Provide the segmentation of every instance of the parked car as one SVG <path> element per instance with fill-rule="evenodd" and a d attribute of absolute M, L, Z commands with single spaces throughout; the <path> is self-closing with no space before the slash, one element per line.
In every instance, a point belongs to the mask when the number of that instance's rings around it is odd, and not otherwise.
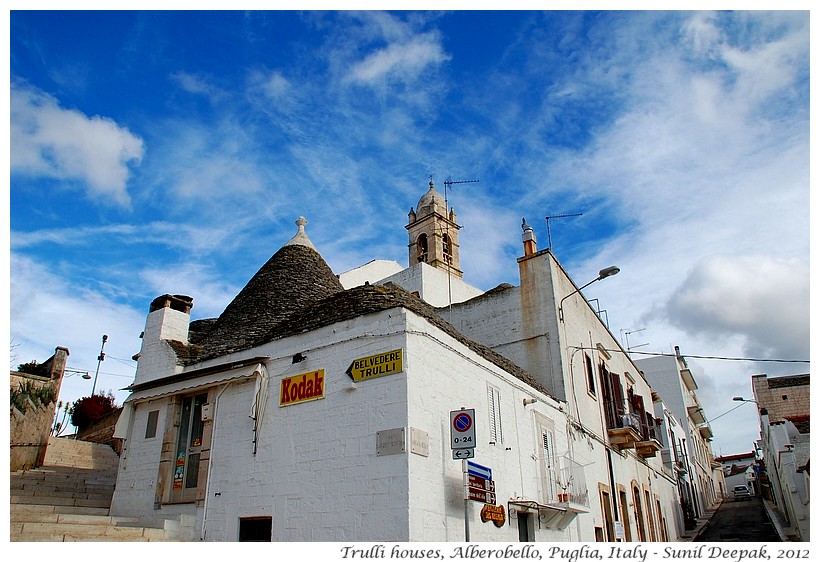
<path fill-rule="evenodd" d="M 750 492 L 747 486 L 743 485 L 736 485 L 733 489 L 733 497 L 735 501 L 740 500 L 748 500 L 752 497 Z"/>

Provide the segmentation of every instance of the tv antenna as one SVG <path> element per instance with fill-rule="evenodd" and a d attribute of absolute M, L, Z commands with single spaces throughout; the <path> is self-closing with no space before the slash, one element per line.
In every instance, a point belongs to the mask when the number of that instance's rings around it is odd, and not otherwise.
<path fill-rule="evenodd" d="M 550 219 L 574 217 L 582 216 L 582 213 L 569 213 L 567 214 L 561 214 L 546 216 L 546 221 L 548 241 L 548 249 L 552 249 L 550 227 Z"/>
<path fill-rule="evenodd" d="M 447 208 L 447 212 L 449 212 L 449 207 L 447 207 L 448 203 L 447 191 L 449 187 L 455 184 L 477 183 L 481 180 L 464 180 L 454 181 L 449 178 L 443 182 L 445 190 L 445 205 Z M 431 179 L 432 182 L 432 176 Z"/>
<path fill-rule="evenodd" d="M 629 341 L 629 334 L 638 333 L 642 332 L 646 330 L 646 328 L 639 329 L 628 331 L 621 329 L 622 337 L 625 341 L 627 350 L 627 355 L 633 349 L 649 345 L 649 343 L 644 343 L 632 346 L 630 346 Z"/>

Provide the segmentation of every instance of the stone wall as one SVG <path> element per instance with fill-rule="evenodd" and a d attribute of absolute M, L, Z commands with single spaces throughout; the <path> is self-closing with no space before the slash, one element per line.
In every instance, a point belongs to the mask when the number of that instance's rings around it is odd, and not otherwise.
<path fill-rule="evenodd" d="M 113 437 L 114 428 L 122 411 L 122 407 L 118 407 L 108 415 L 86 428 L 77 432 L 77 439 L 83 441 L 105 444 L 111 446 L 114 451 L 119 455 L 122 450 L 122 439 Z"/>
<path fill-rule="evenodd" d="M 36 404 L 29 399 L 24 412 L 11 405 L 10 409 L 10 471 L 29 469 L 42 466 L 56 410 L 56 401 L 46 404 Z M 32 374 L 10 371 L 10 389 L 17 389 L 29 382 L 37 387 L 52 386 L 58 397 L 69 351 L 65 347 L 57 347 L 53 356 L 39 366 L 40 374 Z"/>

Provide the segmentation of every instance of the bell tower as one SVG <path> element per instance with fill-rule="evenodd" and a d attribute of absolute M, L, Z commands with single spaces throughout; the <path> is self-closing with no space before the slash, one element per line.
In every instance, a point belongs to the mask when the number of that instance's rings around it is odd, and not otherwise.
<path fill-rule="evenodd" d="M 458 232 L 460 228 L 456 221 L 456 213 L 452 208 L 448 208 L 446 199 L 435 189 L 432 179 L 429 183 L 429 190 L 421 197 L 415 211 L 412 207 L 408 216 L 408 223 L 407 228 L 409 236 L 409 266 L 411 267 L 417 263 L 423 262 L 461 278 L 463 274 L 459 264 L 459 255 Z"/>

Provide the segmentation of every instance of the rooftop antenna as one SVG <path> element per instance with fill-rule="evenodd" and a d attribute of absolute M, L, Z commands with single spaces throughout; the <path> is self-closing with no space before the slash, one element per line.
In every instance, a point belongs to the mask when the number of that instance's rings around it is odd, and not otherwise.
<path fill-rule="evenodd" d="M 449 187 L 455 184 L 477 183 L 481 180 L 466 180 L 454 181 L 449 178 L 444 181 L 445 195 L 445 205 L 449 214 L 449 209 L 447 201 L 448 201 L 447 192 Z"/>
<path fill-rule="evenodd" d="M 552 250 L 550 227 L 550 219 L 573 217 L 582 216 L 582 213 L 569 213 L 567 214 L 561 214 L 546 216 L 546 223 L 548 239 L 548 249 Z"/>
<path fill-rule="evenodd" d="M 447 194 L 448 190 L 452 185 L 457 184 L 477 183 L 481 180 L 462 180 L 454 181 L 449 177 L 443 182 L 444 186 L 445 206 L 445 211 L 448 220 L 445 224 L 448 231 L 447 235 L 449 239 L 449 225 L 450 211 Z M 448 277 L 448 312 L 449 320 L 452 324 L 452 294 L 451 275 L 452 263 L 448 265 L 447 271 Z"/>
<path fill-rule="evenodd" d="M 623 334 L 626 345 L 628 355 L 631 350 L 636 348 L 643 347 L 649 345 L 649 343 L 644 343 L 632 346 L 630 346 L 629 341 L 629 337 L 628 339 L 629 334 L 644 332 L 647 329 L 645 328 L 638 329 L 629 331 L 621 330 Z"/>

